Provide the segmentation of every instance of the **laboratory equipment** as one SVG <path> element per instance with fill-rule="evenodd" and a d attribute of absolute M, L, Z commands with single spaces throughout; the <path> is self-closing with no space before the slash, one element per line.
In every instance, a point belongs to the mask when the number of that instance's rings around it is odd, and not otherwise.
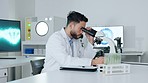
<path fill-rule="evenodd" d="M 121 64 L 121 53 L 105 53 L 104 56 L 104 64 L 108 65 L 111 64 Z"/>
<path fill-rule="evenodd" d="M 125 46 L 124 45 L 123 37 L 125 36 L 123 36 L 124 26 L 121 26 L 117 25 L 119 26 L 113 25 L 111 26 L 100 26 L 92 27 L 93 30 L 94 28 L 94 30 L 103 32 L 105 35 L 105 37 L 107 37 L 111 39 L 112 39 L 112 40 L 115 44 L 116 46 L 117 44 L 116 40 L 114 40 L 115 38 L 120 37 L 121 39 L 121 44 L 122 42 L 121 47 Z M 104 40 L 100 43 L 102 44 L 100 44 L 96 47 L 102 47 L 107 48 L 109 45 L 107 41 Z"/>
<path fill-rule="evenodd" d="M 88 34 L 92 36 L 93 38 L 94 36 L 94 47 L 98 45 L 99 43 L 100 45 L 103 40 L 108 42 L 108 43 L 110 47 L 110 52 L 108 53 L 117 53 L 116 45 L 115 44 L 112 40 L 113 39 L 111 39 L 107 37 L 105 37 L 105 34 L 103 32 L 94 30 L 95 29 L 88 30 L 85 28 L 81 28 L 82 30 L 83 31 Z"/>
<path fill-rule="evenodd" d="M 103 41 L 109 42 L 108 43 L 110 47 L 110 52 L 108 53 L 102 53 L 104 56 L 104 64 L 101 64 L 97 65 L 98 69 L 99 72 L 104 74 L 106 75 L 117 74 L 121 74 L 130 73 L 130 65 L 128 64 L 121 64 L 121 53 L 117 53 L 117 49 L 115 44 L 111 38 L 105 36 L 105 34 L 101 31 L 97 31 L 93 29 L 89 30 L 85 29 L 87 28 L 82 28 L 82 32 L 83 31 L 88 34 L 92 36 L 93 38 L 94 36 L 94 46 L 99 45 L 97 44 L 101 44 L 102 40 Z M 94 58 L 95 60 L 96 55 Z"/>
<path fill-rule="evenodd" d="M 108 65 L 104 64 L 99 64 L 98 67 L 98 72 L 104 74 L 105 75 L 109 75 L 122 74 L 126 74 L 130 73 L 130 64 L 112 64 Z"/>
<path fill-rule="evenodd" d="M 53 16 L 48 16 L 46 17 L 27 17 L 25 20 L 26 25 L 25 26 L 26 29 L 25 34 L 26 35 L 25 40 L 36 41 L 44 41 L 46 42 L 51 34 L 55 32 L 56 31 L 60 30 L 62 28 L 66 25 L 66 19 L 64 18 Z"/>
<path fill-rule="evenodd" d="M 103 50 L 99 50 L 96 54 L 94 58 L 92 59 L 95 59 L 97 57 L 104 57 L 104 51 Z"/>
<path fill-rule="evenodd" d="M 121 45 L 122 45 L 121 41 L 121 37 L 115 37 L 117 38 L 113 39 L 117 41 L 117 51 L 118 53 L 122 53 L 122 50 Z"/>
<path fill-rule="evenodd" d="M 21 51 L 21 22 L 17 20 L 10 20 L 4 19 L 0 19 L 0 52 L 17 52 Z"/>

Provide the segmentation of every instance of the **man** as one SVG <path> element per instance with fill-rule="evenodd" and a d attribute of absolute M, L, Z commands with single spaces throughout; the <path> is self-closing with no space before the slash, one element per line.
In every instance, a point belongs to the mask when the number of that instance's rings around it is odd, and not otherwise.
<path fill-rule="evenodd" d="M 93 44 L 94 42 L 93 37 L 92 37 L 87 34 L 86 35 L 87 40 L 89 41 L 87 46 L 83 46 L 81 41 L 80 40 L 80 39 L 82 36 L 83 31 L 80 29 L 86 26 L 86 22 L 88 22 L 88 19 L 82 14 L 78 12 L 72 11 L 68 14 L 67 19 L 67 23 L 66 27 L 61 29 L 61 31 L 58 31 L 51 35 L 47 42 L 46 47 L 46 52 L 44 68 L 43 68 L 42 72 L 45 72 L 55 70 L 60 70 L 58 69 L 62 66 L 90 66 L 94 65 L 101 64 L 104 62 L 104 58 L 102 57 L 98 57 L 100 58 L 93 59 L 95 54 L 96 54 L 95 50 L 93 48 Z M 88 28 L 86 29 L 90 29 L 92 28 Z"/>

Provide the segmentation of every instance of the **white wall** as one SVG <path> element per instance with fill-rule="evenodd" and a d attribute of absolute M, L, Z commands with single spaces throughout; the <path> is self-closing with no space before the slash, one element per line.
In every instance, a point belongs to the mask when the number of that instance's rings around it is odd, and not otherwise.
<path fill-rule="evenodd" d="M 26 17 L 30 17 L 35 16 L 35 0 L 15 0 L 15 17 L 20 20 L 21 20 L 22 28 L 22 39 L 24 42 L 25 38 L 25 19 Z"/>
<path fill-rule="evenodd" d="M 147 45 L 148 39 L 147 34 L 146 34 L 148 30 L 147 28 L 148 26 L 148 9 L 147 11 L 148 5 L 147 6 L 148 0 L 36 0 L 35 7 L 35 15 L 38 16 L 58 16 L 67 18 L 66 17 L 67 13 L 72 10 L 75 10 L 81 12 L 86 15 L 89 19 L 88 26 L 95 26 L 114 25 L 125 25 L 124 34 L 125 47 L 128 48 L 134 48 L 134 49 L 146 51 L 146 53 L 143 58 L 144 63 L 145 62 L 148 62 L 147 60 L 148 58 L 147 51 L 148 53 L 148 43 Z"/>
<path fill-rule="evenodd" d="M 1 0 L 0 3 L 0 11 L 3 13 L 0 13 L 0 18 L 8 18 L 9 16 L 9 6 L 8 1 L 10 0 Z M 5 10 L 5 11 L 4 12 L 4 10 Z"/>
<path fill-rule="evenodd" d="M 0 3 L 0 12 L 1 10 L 0 17 L 2 19 L 14 19 L 15 17 L 15 13 L 14 4 L 15 6 L 14 0 L 1 0 Z"/>
<path fill-rule="evenodd" d="M 30 17 L 35 15 L 35 1 L 33 0 L 1 0 L 0 3 L 0 12 L 1 10 L 0 17 L 2 19 L 16 19 L 21 21 L 21 26 L 22 24 L 21 28 L 22 32 L 22 40 L 26 39 L 25 38 L 24 33 L 25 35 L 24 31 L 25 33 L 25 17 L 29 17 L 30 15 Z"/>

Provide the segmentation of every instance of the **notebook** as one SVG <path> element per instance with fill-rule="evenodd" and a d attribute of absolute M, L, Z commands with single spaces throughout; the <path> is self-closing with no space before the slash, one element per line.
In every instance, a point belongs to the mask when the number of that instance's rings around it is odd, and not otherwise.
<path fill-rule="evenodd" d="M 64 66 L 60 67 L 60 70 L 65 70 L 78 71 L 82 71 L 93 72 L 97 71 L 97 67 L 91 66 Z"/>

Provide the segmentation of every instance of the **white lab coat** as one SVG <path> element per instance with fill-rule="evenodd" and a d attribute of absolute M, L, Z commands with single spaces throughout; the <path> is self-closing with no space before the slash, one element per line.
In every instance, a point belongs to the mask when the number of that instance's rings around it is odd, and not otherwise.
<path fill-rule="evenodd" d="M 72 57 L 72 52 L 69 42 L 67 34 L 66 34 L 64 29 L 62 27 L 61 31 L 56 32 L 52 35 L 50 37 L 47 42 L 46 46 L 46 50 L 45 61 L 44 67 L 42 71 L 43 72 L 51 71 L 55 70 L 59 70 L 60 66 L 69 66 L 67 65 L 72 66 L 89 66 L 91 65 L 91 61 L 93 57 L 94 57 L 96 52 L 95 51 L 94 49 L 93 51 L 93 47 L 89 42 L 88 45 L 87 44 L 86 48 L 82 47 L 81 43 L 79 39 L 77 40 L 74 39 L 73 43 L 74 49 L 74 57 Z"/>

